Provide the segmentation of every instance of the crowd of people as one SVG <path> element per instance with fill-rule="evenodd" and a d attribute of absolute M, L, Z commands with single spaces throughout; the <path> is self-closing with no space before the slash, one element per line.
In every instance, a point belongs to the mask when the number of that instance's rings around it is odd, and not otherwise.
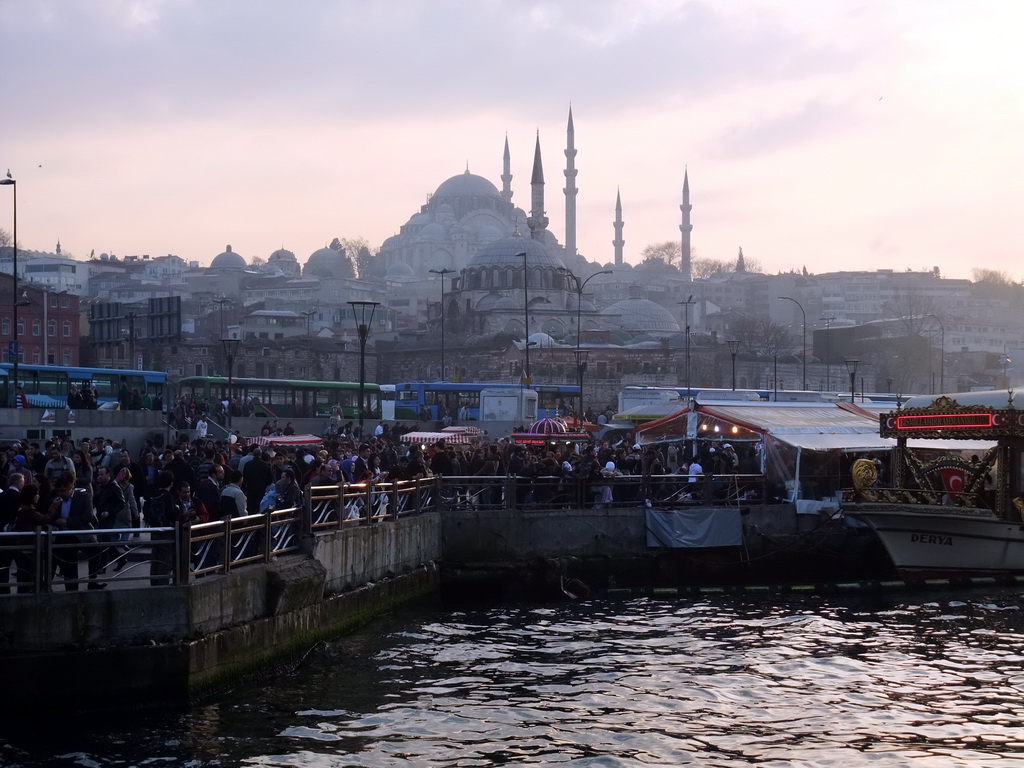
<path fill-rule="evenodd" d="M 234 433 L 223 440 L 189 435 L 164 448 L 147 440 L 137 455 L 110 439 L 54 439 L 43 445 L 29 440 L 8 448 L 0 463 L 0 525 L 4 530 L 28 533 L 41 526 L 80 531 L 88 562 L 88 588 L 104 589 L 104 574 L 125 567 L 129 540 L 142 525 L 162 528 L 301 506 L 310 486 L 406 480 L 436 476 L 464 479 L 455 488 L 458 499 L 484 507 L 499 501 L 504 477 L 517 478 L 517 503 L 542 503 L 561 493 L 564 504 L 588 507 L 635 500 L 648 503 L 667 474 L 681 477 L 676 484 L 697 501 L 706 477 L 758 473 L 758 460 L 752 449 L 739 454 L 729 443 L 698 443 L 695 457 L 686 461 L 681 443 L 642 447 L 628 439 L 613 443 L 518 445 L 505 438 L 464 445 L 442 439 L 425 446 L 401 441 L 412 425 L 382 423 L 364 440 L 350 424 L 328 427 L 320 445 L 280 448 L 249 442 Z M 78 552 L 71 549 L 58 554 L 56 567 L 67 590 L 78 589 Z M 153 584 L 167 583 L 171 569 L 169 558 L 154 551 Z M 0 592 L 10 591 L 9 572 L 16 555 L 5 552 L 0 560 Z M 262 432 L 284 434 L 291 426 L 268 422 Z M 21 553 L 18 570 L 31 573 L 34 565 Z M 614 478 L 639 478 L 636 483 L 616 482 Z M 99 542 L 93 530 L 108 531 Z"/>

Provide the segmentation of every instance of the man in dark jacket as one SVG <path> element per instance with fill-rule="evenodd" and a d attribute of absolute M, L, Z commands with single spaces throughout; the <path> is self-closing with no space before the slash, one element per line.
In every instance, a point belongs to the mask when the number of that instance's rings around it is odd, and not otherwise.
<path fill-rule="evenodd" d="M 73 474 L 65 473 L 56 480 L 54 488 L 55 493 L 51 506 L 51 512 L 58 512 L 65 522 L 67 530 L 79 531 L 77 543 L 82 547 L 70 547 L 58 550 L 54 558 L 59 572 L 64 580 L 66 591 L 78 591 L 79 549 L 88 555 L 89 589 L 104 589 L 107 583 L 97 581 L 102 568 L 101 551 L 92 532 L 97 521 L 88 494 L 83 491 L 75 491 Z M 64 543 L 70 543 L 70 537 L 61 537 Z"/>
<path fill-rule="evenodd" d="M 244 467 L 242 471 L 243 476 L 242 487 L 246 497 L 247 505 L 248 514 L 258 514 L 260 503 L 267 489 L 275 480 L 273 471 L 270 464 L 271 460 L 269 452 L 264 451 L 254 456 Z"/>

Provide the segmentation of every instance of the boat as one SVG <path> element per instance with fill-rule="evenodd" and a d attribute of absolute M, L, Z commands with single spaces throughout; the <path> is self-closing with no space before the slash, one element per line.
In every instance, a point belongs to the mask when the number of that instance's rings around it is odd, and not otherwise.
<path fill-rule="evenodd" d="M 1018 408 L 1018 395 L 1009 389 L 911 398 L 899 409 L 879 414 L 880 436 L 895 438 L 891 487 L 882 487 L 878 463 L 865 457 L 855 460 L 851 472 L 854 487 L 844 496 L 843 513 L 850 519 L 870 527 L 878 537 L 900 575 L 908 580 L 935 578 L 1013 577 L 1024 574 L 1024 410 Z M 948 450 L 930 452 L 917 449 L 914 443 L 935 446 L 934 440 L 949 444 Z"/>

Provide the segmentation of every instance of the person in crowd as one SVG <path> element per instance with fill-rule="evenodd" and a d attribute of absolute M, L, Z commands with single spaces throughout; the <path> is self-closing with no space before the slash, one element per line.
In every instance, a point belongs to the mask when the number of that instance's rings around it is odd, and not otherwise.
<path fill-rule="evenodd" d="M 122 488 L 117 484 L 108 467 L 102 466 L 96 470 L 96 479 L 93 499 L 98 529 L 113 529 L 118 527 L 118 519 L 123 513 L 126 503 Z M 101 550 L 101 571 L 110 563 L 117 559 L 119 549 L 115 546 Z M 105 533 L 98 535 L 101 541 L 114 543 L 119 540 L 120 534 Z"/>
<path fill-rule="evenodd" d="M 246 498 L 240 486 L 242 479 L 242 474 L 239 470 L 228 469 L 226 477 L 226 484 L 220 492 L 220 515 L 222 519 L 226 517 L 242 517 L 246 515 Z"/>
<path fill-rule="evenodd" d="M 210 464 L 206 477 L 200 480 L 196 495 L 203 504 L 211 517 L 218 518 L 222 515 L 220 501 L 225 473 L 224 466 L 217 464 Z"/>
<path fill-rule="evenodd" d="M 20 472 L 11 472 L 8 476 L 7 487 L 0 496 L 0 531 L 14 531 L 18 516 L 18 510 L 22 503 L 22 490 L 26 483 L 26 476 Z M 0 594 L 10 594 L 10 566 L 16 561 L 16 551 L 12 549 L 1 549 L 0 554 Z M 25 573 L 18 577 L 23 578 Z"/>
<path fill-rule="evenodd" d="M 75 489 L 73 473 L 65 472 L 54 483 L 54 493 L 49 514 L 55 521 L 58 514 L 63 523 L 60 527 L 79 532 L 75 541 L 62 541 L 63 546 L 55 552 L 54 559 L 67 591 L 78 591 L 79 551 L 86 555 L 88 562 L 88 589 L 104 589 L 107 585 L 98 578 L 102 570 L 102 550 L 98 545 L 94 531 L 97 521 L 88 495 Z"/>
<path fill-rule="evenodd" d="M 175 497 L 172 491 L 175 481 L 173 473 L 163 468 L 157 474 L 154 490 L 147 500 L 144 511 L 145 523 L 151 528 L 163 529 L 175 526 Z M 170 575 L 172 571 L 174 531 L 159 530 L 150 532 L 150 539 L 152 544 L 151 585 L 156 586 L 170 584 Z"/>
<path fill-rule="evenodd" d="M 260 510 L 260 504 L 266 492 L 267 488 L 275 482 L 273 471 L 271 467 L 271 458 L 269 452 L 263 451 L 258 454 L 258 458 L 251 459 L 242 470 L 243 480 L 242 485 L 247 501 L 247 509 L 249 514 L 257 514 Z"/>
<path fill-rule="evenodd" d="M 48 459 L 43 470 L 44 474 L 51 483 L 55 484 L 58 479 L 65 475 L 70 475 L 73 488 L 75 481 L 75 469 L 74 464 L 71 459 L 61 453 L 60 446 L 58 442 L 54 440 L 49 443 L 47 447 L 47 455 Z"/>

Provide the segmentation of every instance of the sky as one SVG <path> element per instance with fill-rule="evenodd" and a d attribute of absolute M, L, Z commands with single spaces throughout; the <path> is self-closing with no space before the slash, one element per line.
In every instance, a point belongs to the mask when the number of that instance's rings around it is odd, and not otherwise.
<path fill-rule="evenodd" d="M 683 170 L 689 173 L 696 256 L 731 261 L 740 249 L 766 272 L 939 268 L 944 277 L 969 278 L 978 266 L 1024 279 L 1022 130 L 1024 126 L 1024 4 L 1015 0 L 573 0 L 541 2 L 534 0 L 294 0 L 0 0 L 0 31 L 6 63 L 0 76 L 0 166 L 17 178 L 20 247 L 51 252 L 59 239 L 66 254 L 174 254 L 206 265 L 229 244 L 247 259 L 287 247 L 302 261 L 335 238 L 364 238 L 374 247 L 396 232 L 443 181 L 468 169 L 499 186 L 506 135 L 512 156 L 514 203 L 528 210 L 534 140 L 542 144 L 549 228 L 565 242 L 564 157 L 566 117 L 572 105 L 576 143 L 578 250 L 593 262 L 611 261 L 615 195 L 622 195 L 626 261 L 637 263 L 645 245 L 678 238 Z M 0 227 L 11 230 L 13 208 L 2 200 L 10 187 L 0 190 Z"/>

